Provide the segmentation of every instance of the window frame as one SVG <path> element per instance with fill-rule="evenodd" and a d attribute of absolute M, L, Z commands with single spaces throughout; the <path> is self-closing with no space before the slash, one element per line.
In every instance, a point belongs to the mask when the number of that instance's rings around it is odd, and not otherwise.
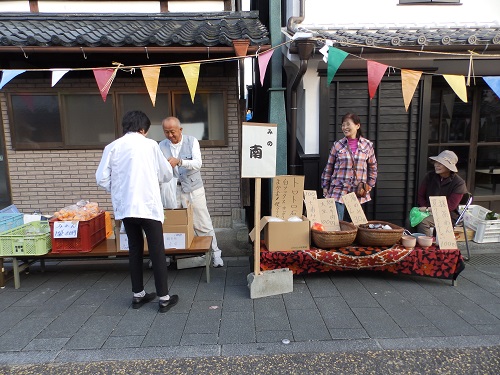
<path fill-rule="evenodd" d="M 15 88 L 5 91 L 7 103 L 7 113 L 9 124 L 9 132 L 12 140 L 11 145 L 12 149 L 17 151 L 40 150 L 81 150 L 102 149 L 108 144 L 96 145 L 81 145 L 75 146 L 66 144 L 66 139 L 67 125 L 63 122 L 66 117 L 66 109 L 63 103 L 62 95 L 74 95 L 81 94 L 100 95 L 96 91 L 87 88 L 77 89 L 64 89 L 58 90 L 42 89 L 34 91 L 19 88 Z M 26 94 L 36 96 L 56 96 L 58 101 L 62 141 L 55 143 L 54 142 L 41 144 L 41 147 L 29 147 L 26 143 L 20 144 L 16 138 L 16 129 L 13 125 L 15 118 L 12 102 L 12 96 Z M 228 102 L 228 96 L 227 89 L 221 88 L 216 88 L 215 90 L 201 89 L 197 90 L 195 94 L 222 94 L 223 126 L 223 140 L 198 140 L 201 147 L 228 147 L 228 120 L 227 116 Z M 111 100 L 113 103 L 113 112 L 115 135 L 115 139 L 122 135 L 121 128 L 121 123 L 120 102 L 119 95 L 130 94 L 139 94 L 147 96 L 149 100 L 149 94 L 145 88 L 133 88 L 126 87 L 115 89 L 109 92 L 106 101 Z M 158 89 L 157 94 L 166 94 L 169 96 L 170 112 L 165 114 L 165 117 L 171 116 L 175 116 L 174 98 L 175 94 L 185 94 L 190 95 L 188 90 L 176 89 Z"/>

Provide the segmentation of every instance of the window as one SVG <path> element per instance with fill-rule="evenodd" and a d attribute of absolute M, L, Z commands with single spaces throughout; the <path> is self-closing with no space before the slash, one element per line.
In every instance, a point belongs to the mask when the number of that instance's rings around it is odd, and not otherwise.
<path fill-rule="evenodd" d="M 13 92 L 9 94 L 9 115 L 13 146 L 17 150 L 46 149 L 89 149 L 101 148 L 122 135 L 121 119 L 128 110 L 143 110 L 153 123 L 147 136 L 157 141 L 164 140 L 164 136 L 161 124 L 163 118 L 176 115 L 181 121 L 184 133 L 195 136 L 199 140 L 202 147 L 213 146 L 225 146 L 227 142 L 227 124 L 224 92 L 197 92 L 193 105 L 189 93 L 184 92 L 168 93 L 158 93 L 154 108 L 148 93 L 133 93 L 116 91 L 109 94 L 105 103 L 99 94 L 80 92 L 64 92 L 55 93 L 39 93 Z"/>

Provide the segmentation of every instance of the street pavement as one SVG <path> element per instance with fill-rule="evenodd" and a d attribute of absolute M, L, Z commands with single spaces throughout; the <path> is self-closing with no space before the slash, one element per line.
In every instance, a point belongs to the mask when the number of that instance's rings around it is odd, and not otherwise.
<path fill-rule="evenodd" d="M 211 269 L 211 282 L 207 284 L 203 268 L 169 270 L 171 294 L 179 294 L 180 302 L 165 314 L 159 314 L 157 300 L 136 310 L 132 309 L 130 283 L 126 260 L 72 260 L 47 262 L 44 273 L 38 264 L 31 265 L 29 274 L 21 274 L 21 288 L 15 290 L 12 279 L 0 292 L 0 374 L 72 374 L 165 373 L 312 374 L 335 373 L 500 374 L 500 247 L 498 243 L 478 244 L 471 242 L 472 257 L 454 287 L 446 280 L 365 271 L 316 274 L 294 277 L 293 293 L 250 300 L 246 277 L 251 271 L 248 256 L 224 257 L 224 268 Z M 154 281 L 145 261 L 146 291 L 154 291 Z"/>

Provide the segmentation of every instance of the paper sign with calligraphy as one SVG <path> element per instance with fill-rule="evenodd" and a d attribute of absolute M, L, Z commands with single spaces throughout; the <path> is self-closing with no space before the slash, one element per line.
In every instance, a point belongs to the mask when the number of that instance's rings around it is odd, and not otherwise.
<path fill-rule="evenodd" d="M 368 223 L 364 212 L 359 201 L 354 192 L 342 196 L 342 198 L 347 210 L 348 210 L 350 216 L 353 224 L 356 225 L 364 224 Z"/>
<path fill-rule="evenodd" d="M 319 199 L 318 201 L 320 212 L 321 221 L 326 231 L 339 231 L 341 230 L 337 211 L 334 198 L 327 198 L 323 199 Z"/>
<path fill-rule="evenodd" d="M 277 128 L 277 124 L 261 123 L 250 123 L 242 122 L 242 157 L 241 178 L 253 178 L 257 177 L 266 178 L 271 178 L 276 176 L 276 156 Z"/>
<path fill-rule="evenodd" d="M 185 249 L 186 247 L 186 242 L 185 233 L 163 233 L 164 239 L 164 245 L 165 249 L 175 248 L 176 249 Z"/>
<path fill-rule="evenodd" d="M 292 216 L 302 217 L 303 210 L 304 176 L 292 175 L 285 175 L 281 176 L 276 176 L 273 180 L 273 190 L 272 197 L 271 216 L 280 218 L 286 220 Z"/>
<path fill-rule="evenodd" d="M 304 190 L 304 202 L 306 210 L 307 217 L 311 223 L 317 222 L 321 223 L 321 219 L 318 202 L 317 197 L 317 192 L 313 190 Z"/>
<path fill-rule="evenodd" d="M 53 238 L 77 238 L 78 234 L 78 227 L 79 221 L 54 221 L 53 229 L 54 233 L 53 234 Z"/>
<path fill-rule="evenodd" d="M 438 243 L 440 249 L 457 249 L 457 245 L 455 237 L 452 223 L 448 206 L 447 201 L 445 196 L 431 196 L 429 198 L 431 205 L 434 222 L 437 234 L 436 235 Z"/>

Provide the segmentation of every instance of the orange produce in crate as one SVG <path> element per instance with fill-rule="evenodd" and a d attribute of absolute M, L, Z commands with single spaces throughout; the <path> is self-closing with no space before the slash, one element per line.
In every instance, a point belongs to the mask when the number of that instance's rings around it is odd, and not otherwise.
<path fill-rule="evenodd" d="M 325 229 L 322 223 L 314 222 L 311 228 L 315 230 L 322 231 L 326 230 Z"/>

